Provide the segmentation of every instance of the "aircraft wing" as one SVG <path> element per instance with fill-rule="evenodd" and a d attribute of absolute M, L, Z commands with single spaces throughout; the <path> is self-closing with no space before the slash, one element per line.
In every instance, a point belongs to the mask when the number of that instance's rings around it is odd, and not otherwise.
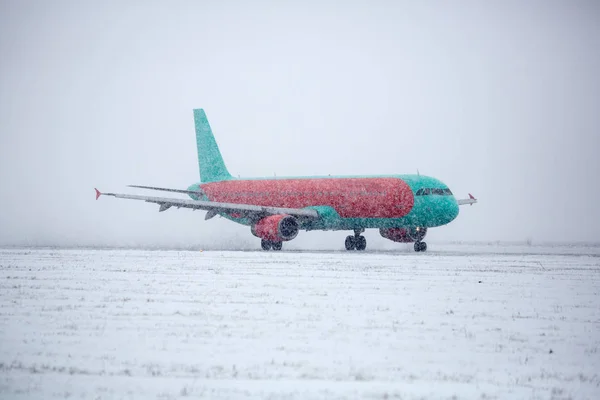
<path fill-rule="evenodd" d="M 288 214 L 296 217 L 314 219 L 319 218 L 317 211 L 312 209 L 285 208 L 277 207 L 268 207 L 255 205 L 228 203 L 182 199 L 124 194 L 114 193 L 103 193 L 96 189 L 96 200 L 102 195 L 125 199 L 139 200 L 160 205 L 159 211 L 164 211 L 172 207 L 181 208 L 188 208 L 194 210 L 198 209 L 208 211 L 205 219 L 209 219 L 220 213 L 238 214 L 242 217 L 245 217 L 257 220 L 269 215 Z"/>
<path fill-rule="evenodd" d="M 476 203 L 477 203 L 477 199 L 471 194 L 469 192 L 469 199 L 458 199 L 457 201 L 458 205 L 472 205 Z"/>

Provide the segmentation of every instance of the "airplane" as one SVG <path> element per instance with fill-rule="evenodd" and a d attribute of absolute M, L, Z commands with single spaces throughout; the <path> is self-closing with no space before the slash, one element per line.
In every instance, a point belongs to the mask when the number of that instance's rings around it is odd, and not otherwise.
<path fill-rule="evenodd" d="M 470 193 L 468 199 L 456 199 L 448 187 L 438 179 L 422 175 L 342 176 L 281 177 L 269 178 L 235 178 L 228 172 L 204 110 L 193 109 L 199 168 L 201 182 L 190 185 L 187 189 L 176 189 L 136 185 L 129 187 L 189 195 L 190 199 L 183 199 L 114 193 L 103 193 L 96 189 L 96 200 L 103 195 L 158 204 L 160 213 L 172 207 L 207 211 L 205 221 L 219 215 L 234 222 L 249 226 L 252 234 L 261 240 L 261 249 L 266 250 L 282 250 L 282 243 L 295 239 L 300 230 L 347 230 L 355 232 L 345 238 L 345 250 L 365 250 L 367 245 L 366 238 L 361 234 L 367 229 L 378 229 L 382 237 L 400 243 L 414 243 L 414 251 L 419 252 L 427 251 L 427 244 L 423 241 L 429 228 L 447 225 L 459 215 L 459 205 L 474 204 L 478 201 Z"/>

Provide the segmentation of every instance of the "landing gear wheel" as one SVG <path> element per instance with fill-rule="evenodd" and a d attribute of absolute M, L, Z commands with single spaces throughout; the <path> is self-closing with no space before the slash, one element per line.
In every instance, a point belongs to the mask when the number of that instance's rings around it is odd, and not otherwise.
<path fill-rule="evenodd" d="M 346 250 L 354 250 L 356 247 L 356 242 L 354 236 L 347 236 L 346 240 L 345 241 L 345 246 Z"/>
<path fill-rule="evenodd" d="M 272 248 L 273 250 L 278 251 L 282 249 L 282 242 L 272 242 Z"/>
<path fill-rule="evenodd" d="M 347 236 L 345 242 L 345 246 L 346 250 L 356 250 L 361 251 L 366 249 L 367 242 L 365 237 L 359 234 L 355 234 L 354 236 Z"/>
<path fill-rule="evenodd" d="M 355 244 L 356 250 L 362 251 L 366 249 L 367 242 L 365 237 L 361 235 L 362 236 L 355 237 Z"/>
<path fill-rule="evenodd" d="M 263 250 L 267 251 L 271 249 L 272 248 L 272 244 L 271 242 L 264 239 L 262 239 L 261 242 L 261 246 Z"/>
<path fill-rule="evenodd" d="M 423 252 L 427 250 L 427 244 L 424 242 L 415 242 L 414 244 L 414 248 L 415 252 Z"/>

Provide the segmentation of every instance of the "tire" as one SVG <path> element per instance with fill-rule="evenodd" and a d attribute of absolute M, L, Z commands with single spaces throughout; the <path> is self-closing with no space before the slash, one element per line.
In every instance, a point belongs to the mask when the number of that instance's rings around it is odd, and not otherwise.
<path fill-rule="evenodd" d="M 272 249 L 276 251 L 280 251 L 282 248 L 282 242 L 273 242 L 272 245 Z"/>
<path fill-rule="evenodd" d="M 263 250 L 267 251 L 271 249 L 272 245 L 273 244 L 269 241 L 262 239 L 261 242 L 261 246 Z"/>
<path fill-rule="evenodd" d="M 345 241 L 345 246 L 346 250 L 354 250 L 356 247 L 356 243 L 354 239 L 354 236 L 347 236 L 347 237 Z"/>
<path fill-rule="evenodd" d="M 421 242 L 415 242 L 414 245 L 414 251 L 416 252 L 420 252 L 421 250 Z"/>
<path fill-rule="evenodd" d="M 425 252 L 427 249 L 427 244 L 425 242 L 421 242 L 420 250 L 421 252 Z"/>
<path fill-rule="evenodd" d="M 361 235 L 362 236 L 358 236 L 355 241 L 356 250 L 362 251 L 366 249 L 367 244 L 366 239 L 365 237 Z"/>

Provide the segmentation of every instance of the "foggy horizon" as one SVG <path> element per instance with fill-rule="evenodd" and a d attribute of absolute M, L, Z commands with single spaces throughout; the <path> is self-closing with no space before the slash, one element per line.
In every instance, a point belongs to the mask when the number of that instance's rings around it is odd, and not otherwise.
<path fill-rule="evenodd" d="M 448 225 L 428 230 L 428 243 L 462 242 L 600 243 L 600 212 L 597 206 L 600 138 L 600 5 L 592 1 L 558 2 L 463 2 L 461 7 L 439 2 L 349 2 L 342 9 L 333 3 L 282 4 L 278 3 L 140 2 L 6 2 L 0 6 L 0 246 L 155 246 L 259 249 L 259 241 L 248 228 L 218 217 L 205 222 L 204 213 L 173 209 L 159 213 L 155 204 L 94 196 L 94 187 L 107 192 L 151 194 L 125 185 L 133 184 L 185 189 L 199 179 L 192 109 L 204 108 L 229 172 L 236 177 L 419 174 L 435 177 L 448 185 L 457 199 L 473 194 L 479 203 L 461 207 L 459 217 Z M 302 231 L 285 249 L 342 249 L 346 232 Z M 383 239 L 376 228 L 365 232 L 371 250 L 402 249 L 404 245 Z"/>

